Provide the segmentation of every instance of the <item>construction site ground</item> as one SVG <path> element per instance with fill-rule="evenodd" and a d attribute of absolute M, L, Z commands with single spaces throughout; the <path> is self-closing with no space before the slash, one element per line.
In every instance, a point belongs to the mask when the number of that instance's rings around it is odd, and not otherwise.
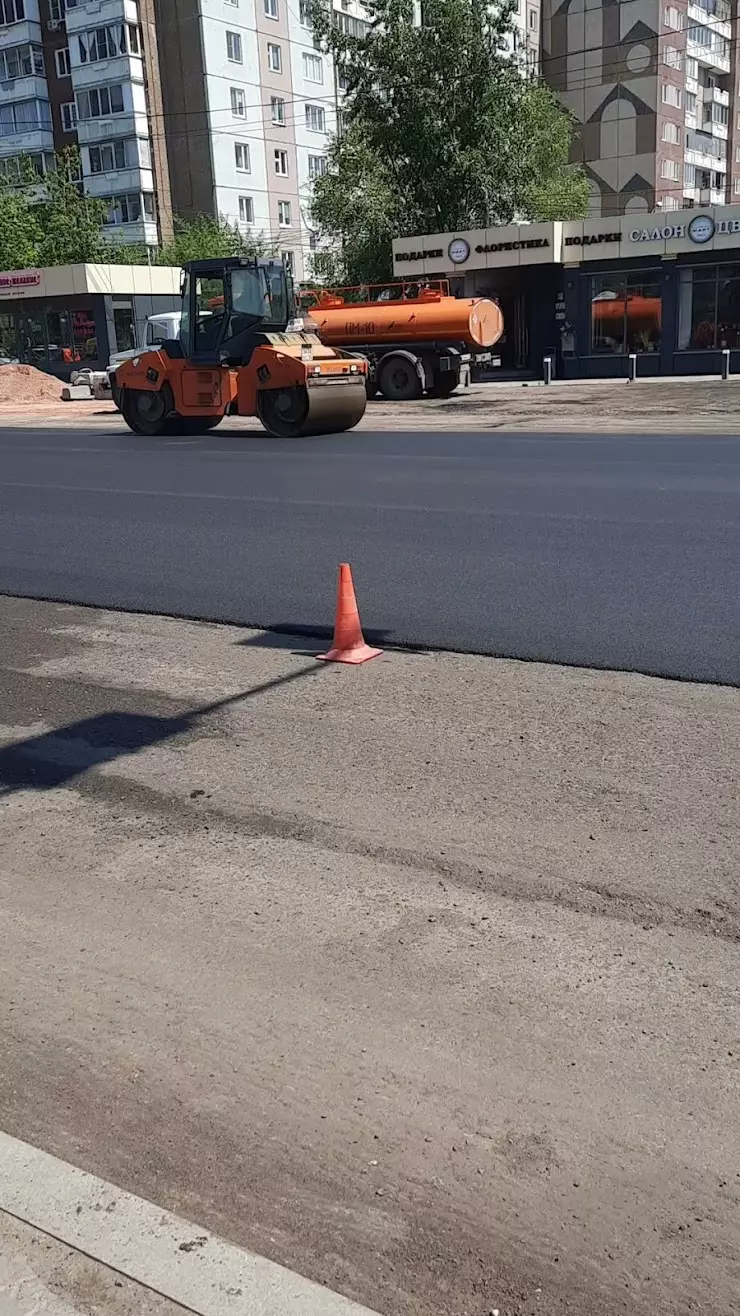
<path fill-rule="evenodd" d="M 668 379 L 649 379 L 631 384 L 624 380 L 559 382 L 547 387 L 539 383 L 475 384 L 445 400 L 425 399 L 415 402 L 391 404 L 379 399 L 369 404 L 358 430 L 423 429 L 502 430 L 528 432 L 594 431 L 672 433 L 734 432 L 740 423 L 740 379 L 724 382 L 718 378 L 677 377 Z M 0 403 L 0 424 L 14 425 L 48 423 L 50 427 L 90 425 L 101 429 L 125 424 L 111 403 L 38 401 L 29 400 L 17 405 L 11 401 Z M 228 429 L 261 429 L 257 421 L 227 418 L 222 424 Z"/>
<path fill-rule="evenodd" d="M 309 642 L 244 629 L 0 599 L 0 857 L 1 1129 L 392 1316 L 736 1316 L 740 1258 L 738 1141 L 740 1037 L 737 763 L 740 759 L 740 692 L 725 687 L 449 654 L 392 651 L 358 669 L 318 664 Z"/>

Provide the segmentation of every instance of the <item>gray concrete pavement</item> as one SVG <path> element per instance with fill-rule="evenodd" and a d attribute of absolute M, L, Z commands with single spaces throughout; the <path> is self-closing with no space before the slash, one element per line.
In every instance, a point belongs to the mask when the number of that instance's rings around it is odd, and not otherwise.
<path fill-rule="evenodd" d="M 739 932 L 737 771 L 740 748 L 740 696 L 735 690 L 455 655 L 392 653 L 355 671 L 315 664 L 305 644 L 241 630 L 4 600 L 0 608 L 0 666 L 4 691 L 0 759 L 0 992 L 8 1007 L 0 1021 L 0 1127 L 375 1309 L 399 1316 L 536 1316 L 735 1316 L 739 1259 Z"/>
<path fill-rule="evenodd" d="M 740 551 L 740 440 L 733 437 L 513 436 L 457 432 L 369 433 L 284 443 L 226 432 L 200 439 L 152 443 L 119 429 L 108 432 L 5 430 L 0 437 L 0 590 L 25 595 L 310 631 L 331 624 L 337 562 L 349 559 L 355 568 L 365 625 L 387 641 L 737 683 L 740 679 L 740 594 L 736 584 Z"/>

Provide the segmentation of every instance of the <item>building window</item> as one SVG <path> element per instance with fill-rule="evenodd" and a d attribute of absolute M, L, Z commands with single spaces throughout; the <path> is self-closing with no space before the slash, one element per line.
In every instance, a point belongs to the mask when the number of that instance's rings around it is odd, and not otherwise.
<path fill-rule="evenodd" d="M 663 52 L 663 64 L 668 67 L 681 70 L 683 63 L 683 57 L 682 52 L 672 45 L 665 45 Z"/>
<path fill-rule="evenodd" d="M 323 83 L 323 60 L 317 55 L 305 52 L 303 54 L 303 70 L 305 80 L 317 83 Z"/>
<path fill-rule="evenodd" d="M 253 198 L 249 196 L 239 196 L 238 200 L 239 214 L 239 221 L 246 224 L 252 224 L 254 221 L 254 209 Z"/>
<path fill-rule="evenodd" d="M 282 72 L 282 62 L 281 49 L 280 45 L 268 42 L 267 45 L 267 57 L 268 67 L 270 71 L 279 73 Z"/>
<path fill-rule="evenodd" d="M 276 149 L 274 152 L 274 167 L 276 175 L 284 176 L 288 176 L 288 154 L 286 150 Z"/>
<path fill-rule="evenodd" d="M 273 96 L 271 99 L 271 119 L 273 124 L 284 125 L 286 121 L 285 112 L 285 100 L 281 97 Z"/>
<path fill-rule="evenodd" d="M 28 133 L 34 131 L 51 129 L 50 105 L 48 101 L 31 100 L 4 104 L 0 104 L 0 135 L 5 134 L 11 135 Z"/>
<path fill-rule="evenodd" d="M 91 174 L 111 172 L 124 169 L 138 164 L 138 158 L 135 139 L 128 141 L 121 139 L 114 142 L 89 147 L 90 169 Z"/>
<path fill-rule="evenodd" d="M 279 7 L 278 0 L 263 0 L 264 6 L 264 12 L 266 16 L 274 20 L 278 20 L 279 16 Z"/>
<path fill-rule="evenodd" d="M 25 16 L 25 7 L 24 0 L 0 0 L 0 26 L 8 26 L 16 22 L 24 21 Z"/>
<path fill-rule="evenodd" d="M 322 132 L 326 132 L 326 124 L 325 111 L 323 107 L 310 104 L 305 105 L 305 114 L 306 128 L 311 131 Z"/>
<path fill-rule="evenodd" d="M 128 53 L 127 38 L 127 24 L 118 24 L 97 28 L 91 31 L 80 34 L 78 38 L 78 45 L 80 60 L 82 64 L 95 62 L 113 58 Z"/>
<path fill-rule="evenodd" d="M 325 156 L 317 155 L 308 155 L 308 169 L 309 179 L 313 180 L 327 173 L 327 160 Z"/>
<path fill-rule="evenodd" d="M 530 9 L 528 13 L 528 25 L 530 30 L 536 31 L 538 27 L 538 15 L 536 9 Z"/>
<path fill-rule="evenodd" d="M 733 177 L 733 191 L 736 195 L 740 193 L 740 177 Z"/>
<path fill-rule="evenodd" d="M 4 51 L 0 51 L 0 80 L 10 80 L 35 74 L 44 75 L 44 67 L 42 47 L 34 45 L 25 45 L 8 48 Z"/>
<path fill-rule="evenodd" d="M 679 31 L 684 29 L 686 24 L 686 15 L 673 6 L 669 6 L 664 9 L 664 22 L 665 26 L 673 30 Z"/>
<path fill-rule="evenodd" d="M 663 199 L 663 211 L 670 211 L 682 208 L 677 197 L 671 196 L 665 196 Z"/>
<path fill-rule="evenodd" d="M 74 102 L 60 104 L 62 128 L 65 133 L 71 133 L 75 131 L 77 120 L 76 103 Z"/>
<path fill-rule="evenodd" d="M 678 350 L 707 350 L 740 347 L 740 265 L 683 267 L 679 272 L 679 313 Z"/>
<path fill-rule="evenodd" d="M 57 75 L 59 78 L 70 76 L 70 72 L 69 49 L 65 47 L 55 51 L 55 62 Z"/>
<path fill-rule="evenodd" d="M 301 25 L 310 29 L 312 27 L 310 7 L 310 0 L 300 0 L 299 11 Z"/>
<path fill-rule="evenodd" d="M 689 115 L 696 115 L 697 101 L 697 94 L 686 91 L 686 113 Z"/>
<path fill-rule="evenodd" d="M 292 277 L 294 274 L 294 255 L 292 251 L 282 251 L 281 255 L 285 269 L 288 275 Z"/>
<path fill-rule="evenodd" d="M 239 0 L 226 0 L 226 4 L 227 3 L 236 8 L 240 7 L 239 6 Z"/>
<path fill-rule="evenodd" d="M 597 354 L 614 354 L 656 352 L 660 350 L 662 311 L 661 280 L 660 271 L 598 275 L 591 278 L 591 352 Z"/>
<path fill-rule="evenodd" d="M 120 84 L 112 87 L 91 88 L 77 93 L 77 116 L 79 120 L 86 120 L 106 117 L 124 112 L 123 89 Z"/>
<path fill-rule="evenodd" d="M 141 51 L 141 44 L 138 26 L 131 24 L 127 25 L 129 53 L 133 55 L 140 55 Z"/>
<path fill-rule="evenodd" d="M 669 121 L 663 122 L 662 133 L 662 141 L 677 145 L 681 140 L 681 133 L 678 124 Z"/>
<path fill-rule="evenodd" d="M 123 224 L 138 222 L 142 217 L 142 199 L 140 195 L 135 193 L 118 196 L 108 199 L 109 210 L 103 224 L 107 226 L 115 226 Z"/>
<path fill-rule="evenodd" d="M 237 171 L 244 172 L 251 172 L 251 168 L 250 149 L 248 144 L 244 143 L 235 143 L 235 162 Z"/>
<path fill-rule="evenodd" d="M 230 91 L 231 111 L 233 117 L 246 118 L 246 101 L 244 89 L 231 87 Z"/>
<path fill-rule="evenodd" d="M 661 98 L 663 103 L 671 105 L 677 108 L 681 108 L 682 102 L 682 93 L 680 88 L 670 83 L 663 83 L 661 89 Z"/>
<path fill-rule="evenodd" d="M 664 158 L 661 162 L 661 178 L 678 182 L 680 175 L 679 161 Z"/>
<path fill-rule="evenodd" d="M 728 125 L 729 117 L 729 111 L 727 106 L 712 102 L 712 112 L 711 117 L 713 122 L 724 126 Z"/>
<path fill-rule="evenodd" d="M 242 39 L 239 33 L 231 31 L 226 31 L 227 58 L 230 62 L 243 63 Z"/>
<path fill-rule="evenodd" d="M 290 227 L 292 222 L 291 219 L 291 203 L 287 201 L 278 201 L 278 222 L 280 227 Z"/>

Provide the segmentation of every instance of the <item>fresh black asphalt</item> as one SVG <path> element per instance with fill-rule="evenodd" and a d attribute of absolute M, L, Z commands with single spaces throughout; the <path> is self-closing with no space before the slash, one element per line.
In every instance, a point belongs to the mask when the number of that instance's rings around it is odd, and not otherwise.
<path fill-rule="evenodd" d="M 365 629 L 387 643 L 437 647 L 740 684 L 740 439 L 733 436 L 567 435 L 452 432 L 368 432 L 287 442 L 252 433 L 217 432 L 203 439 L 145 441 L 101 420 L 101 431 L 10 429 L 0 430 L 0 592 L 311 632 L 332 624 L 337 563 L 352 562 Z"/>

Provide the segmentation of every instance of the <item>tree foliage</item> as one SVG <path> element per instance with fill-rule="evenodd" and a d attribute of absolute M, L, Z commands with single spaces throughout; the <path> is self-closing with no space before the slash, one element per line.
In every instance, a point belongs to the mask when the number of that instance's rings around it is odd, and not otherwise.
<path fill-rule="evenodd" d="M 567 164 L 573 125 L 550 89 L 525 72 L 513 49 L 513 2 L 494 7 L 485 0 L 421 0 L 421 11 L 413 0 L 368 0 L 371 26 L 366 37 L 350 36 L 335 22 L 329 0 L 314 0 L 311 17 L 325 47 L 333 52 L 348 84 L 343 129 L 330 150 L 330 171 L 316 181 L 311 217 L 322 235 L 339 241 L 344 278 L 353 283 L 390 276 L 392 236 L 457 231 L 526 219 L 573 218 L 586 213 L 587 187 L 584 175 Z"/>
<path fill-rule="evenodd" d="M 44 190 L 47 198 L 39 204 L 38 209 L 42 234 L 37 251 L 37 263 L 43 267 L 56 265 L 93 262 L 104 259 L 106 244 L 101 236 L 101 228 L 106 217 L 108 207 L 104 200 L 86 194 L 82 191 L 79 151 L 75 148 L 68 148 L 56 156 L 55 165 L 44 177 Z"/>
<path fill-rule="evenodd" d="M 25 269 L 36 265 L 36 260 L 41 231 L 38 216 L 34 207 L 30 206 L 26 192 L 16 191 L 4 183 L 0 187 L 0 270 L 9 271 Z"/>
<path fill-rule="evenodd" d="M 162 247 L 157 255 L 157 264 L 183 266 L 186 261 L 244 255 L 264 255 L 272 253 L 260 236 L 242 232 L 237 225 L 232 225 L 222 217 L 199 215 L 193 219 L 175 218 L 173 239 Z"/>

